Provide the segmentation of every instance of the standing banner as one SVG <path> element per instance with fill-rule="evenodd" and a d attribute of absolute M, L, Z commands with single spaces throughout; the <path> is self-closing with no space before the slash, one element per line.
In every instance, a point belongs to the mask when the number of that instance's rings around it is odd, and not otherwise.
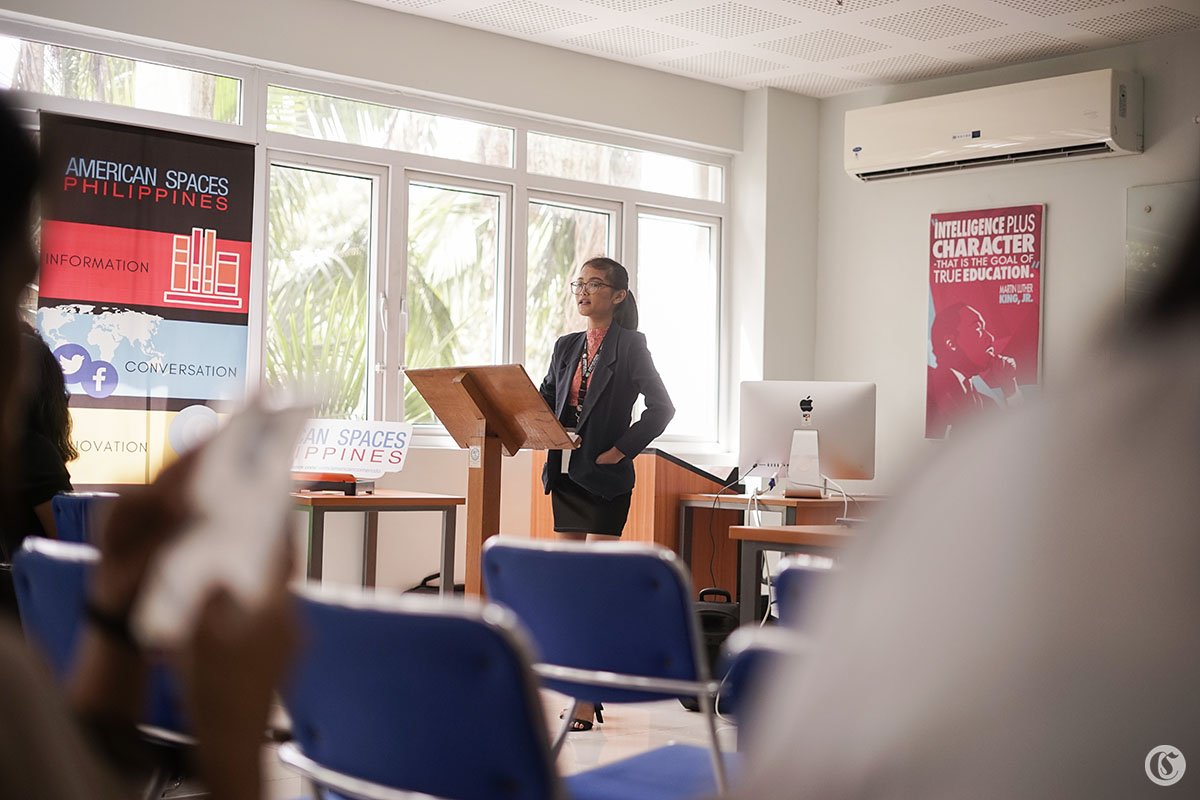
<path fill-rule="evenodd" d="M 927 363 L 926 438 L 945 438 L 965 416 L 992 408 L 1015 404 L 1036 390 L 1040 373 L 1040 332 L 1043 255 L 1044 204 L 931 214 L 929 272 L 929 331 Z"/>
<path fill-rule="evenodd" d="M 60 362 L 70 391 L 75 443 L 82 456 L 70 466 L 75 484 L 144 483 L 192 442 L 210 432 L 216 424 L 215 402 L 239 399 L 244 394 L 247 356 L 251 236 L 253 219 L 254 147 L 250 145 L 62 115 L 41 113 L 41 147 L 50 184 L 43 198 L 38 328 Z"/>

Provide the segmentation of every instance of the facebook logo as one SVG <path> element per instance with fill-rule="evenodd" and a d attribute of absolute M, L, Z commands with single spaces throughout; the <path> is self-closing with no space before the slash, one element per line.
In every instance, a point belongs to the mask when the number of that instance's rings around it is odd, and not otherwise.
<path fill-rule="evenodd" d="M 118 381 L 118 375 L 113 365 L 106 361 L 96 360 L 91 362 L 77 377 L 86 394 L 97 399 L 107 398 L 115 391 Z"/>

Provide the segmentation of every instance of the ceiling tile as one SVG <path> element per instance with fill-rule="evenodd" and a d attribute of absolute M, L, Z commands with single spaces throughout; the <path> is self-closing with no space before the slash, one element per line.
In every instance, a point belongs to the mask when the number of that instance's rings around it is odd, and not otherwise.
<path fill-rule="evenodd" d="M 1002 22 L 955 6 L 939 5 L 907 12 L 864 20 L 862 24 L 921 41 L 928 41 L 967 34 L 1003 26 Z"/>
<path fill-rule="evenodd" d="M 566 45 L 575 47 L 634 58 L 655 54 L 691 46 L 696 43 L 682 38 L 630 26 L 625 26 L 575 37 L 565 40 Z"/>
<path fill-rule="evenodd" d="M 758 8 L 733 2 L 732 1 L 657 18 L 660 21 L 721 38 L 733 38 L 798 24 L 798 20 L 780 15 Z"/>
<path fill-rule="evenodd" d="M 659 69 L 740 89 L 769 86 L 821 98 L 870 86 L 957 74 L 996 64 L 1020 63 L 1140 41 L 1187 30 L 1200 30 L 1200 0 L 343 0 L 479 28 L 654 69 Z"/>
<path fill-rule="evenodd" d="M 797 36 L 793 36 L 761 43 L 757 46 L 807 61 L 824 61 L 859 55 L 888 48 L 888 45 L 835 30 L 822 30 Z"/>
<path fill-rule="evenodd" d="M 1087 10 L 1102 6 L 1123 3 L 1125 0 L 993 0 L 993 2 L 1029 13 L 1038 16 L 1046 17 Z"/>
<path fill-rule="evenodd" d="M 939 76 L 961 71 L 969 67 L 965 65 L 921 54 L 909 54 L 866 63 L 846 66 L 846 69 L 862 73 L 880 79 L 899 83 L 914 80 Z"/>
<path fill-rule="evenodd" d="M 840 14 L 849 13 L 891 4 L 898 1 L 896 0 L 786 0 L 785 2 L 812 10 L 828 14 Z"/>
<path fill-rule="evenodd" d="M 400 11 L 423 8 L 443 2 L 443 0 L 385 0 L 388 6 Z"/>
<path fill-rule="evenodd" d="M 1200 28 L 1200 17 L 1192 15 L 1178 9 L 1165 6 L 1157 6 L 1123 13 L 1072 22 L 1072 26 L 1120 41 L 1132 42 L 1170 33 Z"/>
<path fill-rule="evenodd" d="M 631 13 L 672 1 L 670 0 L 582 0 L 584 2 L 620 13 Z"/>
<path fill-rule="evenodd" d="M 756 58 L 732 51 L 718 51 L 661 62 L 663 66 L 676 70 L 697 73 L 713 78 L 726 79 L 782 69 L 784 65 Z"/>
<path fill-rule="evenodd" d="M 754 86 L 765 87 L 773 87 L 813 97 L 826 97 L 869 87 L 869 83 L 822 74 L 810 73 L 798 75 L 790 75 L 783 77 L 756 82 Z"/>
<path fill-rule="evenodd" d="M 530 35 L 545 33 L 594 20 L 594 17 L 527 0 L 509 0 L 498 4 L 478 7 L 454 16 L 458 19 L 488 27 Z"/>
<path fill-rule="evenodd" d="M 1027 32 L 955 45 L 949 49 L 970 54 L 998 62 L 1013 63 L 1043 59 L 1086 50 L 1083 44 L 1036 32 Z"/>

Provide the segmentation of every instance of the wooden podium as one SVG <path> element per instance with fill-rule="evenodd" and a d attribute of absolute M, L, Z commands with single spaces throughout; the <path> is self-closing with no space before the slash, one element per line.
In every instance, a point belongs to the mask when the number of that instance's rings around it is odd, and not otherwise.
<path fill-rule="evenodd" d="M 576 446 L 535 388 L 520 364 L 509 365 L 405 370 L 405 374 L 459 446 L 468 451 L 467 529 L 466 548 L 466 593 L 472 595 L 482 594 L 480 559 L 483 541 L 499 533 L 501 473 L 501 451 L 510 456 L 522 449 L 572 449 Z M 445 582 L 453 577 L 443 576 Z"/>
<path fill-rule="evenodd" d="M 652 542 L 679 552 L 680 498 L 684 495 L 719 491 L 723 483 L 721 479 L 662 450 L 647 449 L 634 458 L 635 485 L 632 493 L 629 516 L 620 541 Z M 698 513 L 699 527 L 721 531 L 721 537 L 695 536 L 690 551 L 690 568 L 697 590 L 703 586 L 736 587 L 739 548 L 725 534 L 726 529 L 738 519 L 737 512 L 700 509 Z M 534 538 L 555 538 L 550 498 L 543 491 L 541 477 L 545 454 L 532 453 L 533 482 L 531 502 L 531 527 Z"/>

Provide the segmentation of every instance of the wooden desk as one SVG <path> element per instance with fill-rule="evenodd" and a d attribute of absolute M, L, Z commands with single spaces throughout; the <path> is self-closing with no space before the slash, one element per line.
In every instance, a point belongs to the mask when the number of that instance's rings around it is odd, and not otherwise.
<path fill-rule="evenodd" d="M 853 539 L 853 528 L 837 525 L 784 525 L 780 526 L 730 526 L 729 538 L 739 543 L 740 563 L 739 585 L 743 591 L 746 587 L 757 587 L 762 570 L 762 554 L 767 551 L 794 553 L 804 553 L 829 557 Z M 743 600 L 739 607 L 739 620 L 742 625 L 752 622 L 756 619 L 756 604 Z"/>
<path fill-rule="evenodd" d="M 704 564 L 703 572 L 694 572 L 715 585 L 739 597 L 740 547 L 729 535 L 730 527 L 744 523 L 749 497 L 745 495 L 723 494 L 686 494 L 679 497 L 679 519 L 678 550 L 685 563 Z M 886 498 L 881 496 L 851 496 L 848 512 L 840 494 L 825 498 L 791 498 L 780 495 L 765 495 L 758 498 L 757 508 L 762 511 L 782 513 L 785 525 L 831 525 L 845 513 L 852 517 L 869 517 Z M 706 559 L 701 553 L 693 554 L 697 529 L 703 529 L 705 525 L 696 525 L 699 520 L 713 531 L 712 542 L 701 536 L 698 545 L 709 553 Z M 714 565 L 710 576 L 708 564 Z"/>
<path fill-rule="evenodd" d="M 395 490 L 379 490 L 374 493 L 350 496 L 338 493 L 316 492 L 293 492 L 292 497 L 295 506 L 306 511 L 308 516 L 306 574 L 310 580 L 320 580 L 322 576 L 324 533 L 324 517 L 326 513 L 347 512 L 364 513 L 364 532 L 362 564 L 362 586 L 374 588 L 376 580 L 378 537 L 377 530 L 378 514 L 384 512 L 438 512 L 442 513 L 441 552 L 441 595 L 452 593 L 454 576 L 456 521 L 456 508 L 466 503 L 464 497 Z"/>

